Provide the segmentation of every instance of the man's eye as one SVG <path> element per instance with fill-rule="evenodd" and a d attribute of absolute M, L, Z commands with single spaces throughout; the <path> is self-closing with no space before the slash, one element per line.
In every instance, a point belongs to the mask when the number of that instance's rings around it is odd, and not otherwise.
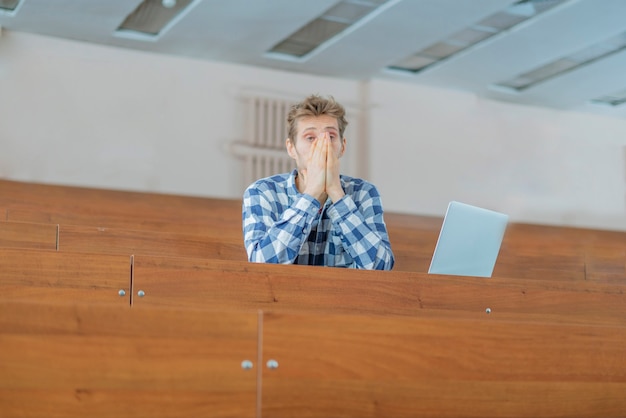
<path fill-rule="evenodd" d="M 306 136 L 308 137 L 304 138 L 310 142 L 312 142 L 316 139 L 315 138 L 314 136 Z"/>

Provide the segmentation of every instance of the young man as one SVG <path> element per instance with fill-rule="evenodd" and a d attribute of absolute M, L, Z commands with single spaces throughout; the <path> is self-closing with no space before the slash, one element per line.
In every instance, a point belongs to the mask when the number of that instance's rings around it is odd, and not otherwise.
<path fill-rule="evenodd" d="M 346 139 L 343 135 L 347 124 L 344 108 L 331 97 L 327 98 L 313 95 L 292 107 L 287 118 L 289 136 L 286 140 L 287 153 L 295 160 L 297 168 L 292 172 L 273 176 L 256 181 L 245 190 L 242 210 L 244 241 L 249 261 L 256 262 L 317 265 L 366 269 L 390 270 L 393 266 L 394 259 L 383 217 L 383 210 L 378 190 L 370 182 L 340 174 L 340 159 L 346 149 Z"/>

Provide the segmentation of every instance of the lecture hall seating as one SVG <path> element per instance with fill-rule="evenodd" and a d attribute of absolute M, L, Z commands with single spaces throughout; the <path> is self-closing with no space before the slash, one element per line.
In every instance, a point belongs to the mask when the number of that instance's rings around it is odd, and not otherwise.
<path fill-rule="evenodd" d="M 351 315 L 263 313 L 166 308 L 122 309 L 108 305 L 64 304 L 42 304 L 7 302 L 0 305 L 0 340 L 4 351 L 0 359 L 0 407 L 5 416 L 120 417 L 148 416 L 152 417 L 193 416 L 222 417 L 361 417 L 539 417 L 619 417 L 626 408 L 626 366 L 623 343 L 626 338 L 625 326 L 513 321 L 497 321 L 459 318 L 428 318 Z"/>
<path fill-rule="evenodd" d="M 459 316 L 467 318 L 483 318 L 489 308 L 491 320 L 518 318 L 521 313 L 527 321 L 544 321 L 626 325 L 626 285 L 605 284 L 601 282 L 552 280 L 547 276 L 542 280 L 528 280 L 512 278 L 481 278 L 429 275 L 422 273 L 345 270 L 311 266 L 281 266 L 251 263 L 244 264 L 234 261 L 152 256 L 135 256 L 133 262 L 133 306 L 180 306 L 197 307 L 210 306 L 223 309 L 233 306 L 243 309 L 253 309 L 281 313 L 306 312 L 312 314 L 330 313 L 390 316 Z M 143 296 L 136 296 L 140 290 Z"/>
<path fill-rule="evenodd" d="M 241 240 L 241 201 L 49 185 L 0 180 L 0 350 L 0 411 L 2 416 L 164 416 L 346 417 L 473 416 L 568 417 L 623 416 L 626 409 L 626 291 L 626 232 L 512 223 L 508 229 L 492 279 L 426 275 L 442 218 L 388 213 L 386 219 L 397 262 L 395 272 L 379 272 L 247 263 Z"/>
<path fill-rule="evenodd" d="M 6 207 L 7 221 L 49 224 L 57 224 L 66 231 L 77 226 L 108 229 L 99 239 L 116 231 L 123 232 L 137 230 L 181 235 L 180 242 L 192 240 L 205 243 L 208 248 L 214 247 L 216 257 L 240 259 L 245 255 L 234 246 L 242 242 L 241 221 L 241 203 L 239 199 L 217 199 L 46 185 L 0 180 L 0 207 Z M 523 277 L 529 279 L 547 274 L 554 278 L 587 280 L 595 277 L 608 281 L 622 282 L 626 268 L 626 232 L 512 223 L 508 227 L 493 277 Z M 396 260 L 395 270 L 426 272 L 435 246 L 442 218 L 388 213 L 386 219 Z M 107 247 L 94 246 L 101 252 Z M 161 248 L 156 254 L 166 255 Z M 196 235 L 203 238 L 189 238 Z"/>

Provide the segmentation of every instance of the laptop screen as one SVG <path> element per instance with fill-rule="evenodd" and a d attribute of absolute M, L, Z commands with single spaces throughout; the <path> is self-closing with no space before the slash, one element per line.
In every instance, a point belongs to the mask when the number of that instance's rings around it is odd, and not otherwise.
<path fill-rule="evenodd" d="M 428 272 L 432 274 L 440 274 L 466 276 L 491 277 L 504 235 L 508 220 L 508 215 L 458 202 L 454 201 L 449 203 Z"/>

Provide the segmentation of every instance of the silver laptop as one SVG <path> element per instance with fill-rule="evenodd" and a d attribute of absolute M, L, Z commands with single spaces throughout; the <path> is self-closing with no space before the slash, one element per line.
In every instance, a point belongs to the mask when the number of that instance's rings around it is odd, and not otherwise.
<path fill-rule="evenodd" d="M 508 221 L 508 215 L 458 202 L 454 201 L 449 203 L 428 272 L 432 274 L 440 274 L 466 276 L 491 277 L 498 255 Z"/>

